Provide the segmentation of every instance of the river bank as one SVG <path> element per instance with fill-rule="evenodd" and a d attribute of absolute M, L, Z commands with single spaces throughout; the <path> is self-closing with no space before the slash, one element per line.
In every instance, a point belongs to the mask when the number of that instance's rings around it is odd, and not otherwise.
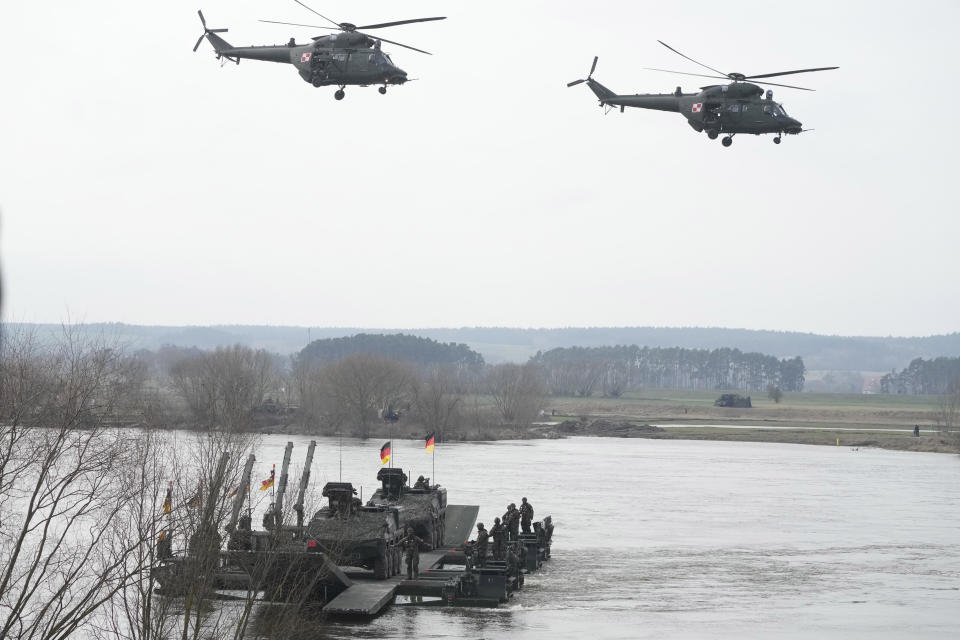
<path fill-rule="evenodd" d="M 681 440 L 704 440 L 806 444 L 831 446 L 872 447 L 897 450 L 960 453 L 960 433 L 940 433 L 937 427 L 938 396 L 922 396 L 808 393 L 785 394 L 778 403 L 764 396 L 751 398 L 752 409 L 716 407 L 714 403 L 720 391 L 653 390 L 629 393 L 617 398 L 593 397 L 548 397 L 542 419 L 528 427 L 490 425 L 480 428 L 457 424 L 442 435 L 449 441 L 486 441 L 584 436 Z M 370 431 L 373 438 L 422 438 L 423 426 L 402 421 L 392 425 L 378 425 Z M 311 429 L 297 423 L 293 415 L 290 423 L 262 426 L 263 433 L 311 434 Z M 920 427 L 920 437 L 912 436 L 914 424 Z"/>

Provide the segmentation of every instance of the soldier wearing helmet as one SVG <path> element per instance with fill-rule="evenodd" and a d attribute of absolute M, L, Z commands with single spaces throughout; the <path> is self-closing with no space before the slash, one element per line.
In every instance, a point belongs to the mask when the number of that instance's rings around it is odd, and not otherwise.
<path fill-rule="evenodd" d="M 485 529 L 483 523 L 478 523 L 477 526 L 476 551 L 477 561 L 477 566 L 481 567 L 486 566 L 489 534 Z"/>

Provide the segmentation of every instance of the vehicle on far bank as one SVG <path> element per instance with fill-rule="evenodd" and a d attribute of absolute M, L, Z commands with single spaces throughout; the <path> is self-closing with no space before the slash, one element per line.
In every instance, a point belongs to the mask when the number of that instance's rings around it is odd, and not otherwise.
<path fill-rule="evenodd" d="M 752 404 L 750 395 L 745 397 L 738 394 L 728 393 L 730 394 L 723 394 L 714 402 L 714 406 L 732 408 L 752 408 Z"/>

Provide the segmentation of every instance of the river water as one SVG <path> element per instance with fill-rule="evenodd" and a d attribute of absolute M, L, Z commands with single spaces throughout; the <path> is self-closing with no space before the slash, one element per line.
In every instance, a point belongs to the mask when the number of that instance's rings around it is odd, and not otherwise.
<path fill-rule="evenodd" d="M 394 607 L 371 623 L 330 623 L 319 637 L 348 638 L 573 638 L 851 638 L 960 637 L 960 455 L 759 443 L 596 438 L 437 445 L 434 475 L 422 441 L 394 440 L 394 463 L 412 474 L 432 476 L 447 489 L 450 504 L 480 504 L 480 520 L 490 526 L 507 504 L 527 495 L 539 519 L 552 513 L 556 527 L 552 558 L 508 604 L 496 609 Z M 337 439 L 320 439 L 313 467 L 313 485 L 339 479 L 342 459 L 343 479 L 363 486 L 364 500 L 375 490 L 381 440 L 344 440 L 341 456 Z M 269 473 L 269 463 L 280 463 L 287 439 L 295 441 L 294 462 L 304 457 L 309 437 L 266 436 L 257 452 L 259 473 Z"/>

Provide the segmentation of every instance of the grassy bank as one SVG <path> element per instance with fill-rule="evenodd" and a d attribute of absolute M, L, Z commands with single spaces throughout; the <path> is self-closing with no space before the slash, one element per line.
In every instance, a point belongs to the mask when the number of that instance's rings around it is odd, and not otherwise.
<path fill-rule="evenodd" d="M 939 397 L 927 396 L 801 393 L 785 394 L 779 404 L 763 395 L 752 396 L 753 409 L 716 408 L 713 404 L 721 392 L 715 391 L 645 390 L 628 394 L 620 398 L 550 398 L 547 411 L 550 420 L 589 420 L 602 419 L 663 426 L 664 432 L 636 436 L 669 439 L 698 439 L 809 444 L 838 446 L 861 447 L 872 446 L 900 450 L 960 452 L 957 440 L 935 432 Z M 921 438 L 899 430 L 912 429 L 915 424 L 921 427 Z M 724 425 L 753 426 L 749 429 L 724 428 Z M 848 431 L 844 429 L 862 429 L 870 431 Z"/>

